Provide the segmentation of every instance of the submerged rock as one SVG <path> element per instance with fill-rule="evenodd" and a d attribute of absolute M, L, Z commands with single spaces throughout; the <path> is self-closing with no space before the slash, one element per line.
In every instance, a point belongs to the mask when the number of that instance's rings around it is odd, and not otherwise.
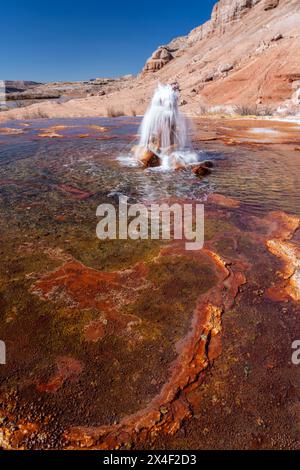
<path fill-rule="evenodd" d="M 201 177 L 206 176 L 211 174 L 211 170 L 203 164 L 199 164 L 201 165 L 194 166 L 192 170 L 195 175 L 199 177 Z"/>
<path fill-rule="evenodd" d="M 203 165 L 208 168 L 212 168 L 214 167 L 214 163 L 212 161 L 208 160 L 206 161 L 205 162 L 204 160 Z"/>

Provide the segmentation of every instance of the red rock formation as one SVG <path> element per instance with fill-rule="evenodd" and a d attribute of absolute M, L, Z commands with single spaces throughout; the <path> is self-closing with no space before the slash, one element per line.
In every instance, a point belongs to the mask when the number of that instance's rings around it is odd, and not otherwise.
<path fill-rule="evenodd" d="M 242 104 L 264 107 L 272 105 L 275 109 L 283 104 L 298 106 L 298 97 L 300 65 L 299 47 L 300 43 L 299 27 L 300 21 L 300 4 L 298 0 L 220 0 L 215 6 L 209 21 L 191 31 L 187 36 L 176 38 L 167 45 L 159 47 L 147 62 L 141 75 L 137 78 L 134 93 L 127 89 L 118 94 L 112 95 L 111 99 L 132 106 L 133 101 L 142 113 L 157 81 L 166 82 L 177 80 L 181 87 L 182 102 L 186 110 L 201 114 L 201 105 L 214 106 L 226 106 L 230 112 L 235 105 Z"/>
<path fill-rule="evenodd" d="M 194 88 L 200 102 L 201 94 L 203 100 L 209 103 L 216 104 L 247 102 L 254 105 L 258 99 L 263 103 L 274 102 L 279 103 L 292 96 L 292 84 L 295 80 L 295 75 L 300 71 L 299 48 L 299 36 L 297 32 L 300 16 L 300 7 L 299 2 L 292 0 L 285 1 L 271 0 L 220 0 L 214 7 L 211 18 L 208 22 L 196 28 L 187 36 L 166 46 L 166 50 L 171 49 L 174 59 L 171 63 L 161 63 L 159 68 L 164 68 L 159 78 L 162 80 L 178 78 L 188 96 L 187 103 L 191 103 L 190 89 Z M 158 70 L 155 68 L 149 68 L 146 64 L 147 70 Z M 203 85 L 198 89 L 201 82 L 208 85 Z"/>

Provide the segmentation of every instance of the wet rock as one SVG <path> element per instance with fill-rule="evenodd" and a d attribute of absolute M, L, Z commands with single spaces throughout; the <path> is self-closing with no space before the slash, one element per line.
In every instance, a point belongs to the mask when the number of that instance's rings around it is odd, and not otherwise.
<path fill-rule="evenodd" d="M 212 161 L 208 160 L 207 160 L 203 162 L 203 165 L 208 168 L 212 168 L 214 167 L 214 163 Z"/>
<path fill-rule="evenodd" d="M 239 201 L 229 197 L 222 195 L 223 194 L 214 193 L 209 196 L 209 200 L 215 204 L 216 204 L 222 207 L 233 208 L 237 208 L 240 206 L 240 202 Z"/>
<path fill-rule="evenodd" d="M 145 167 L 157 167 L 160 165 L 160 161 L 158 156 L 153 153 L 153 152 L 149 150 L 145 150 L 141 156 L 140 159 L 142 163 Z"/>
<path fill-rule="evenodd" d="M 38 134 L 39 137 L 46 138 L 63 138 L 63 135 L 59 134 L 59 133 L 47 130 L 44 131 Z"/>
<path fill-rule="evenodd" d="M 192 170 L 194 174 L 198 177 L 203 177 L 211 174 L 211 170 L 204 165 L 205 164 L 202 164 L 195 166 Z"/>
<path fill-rule="evenodd" d="M 24 130 L 22 129 L 15 128 L 3 127 L 5 128 L 0 128 L 0 134 L 15 135 L 19 134 L 23 134 L 24 132 Z"/>

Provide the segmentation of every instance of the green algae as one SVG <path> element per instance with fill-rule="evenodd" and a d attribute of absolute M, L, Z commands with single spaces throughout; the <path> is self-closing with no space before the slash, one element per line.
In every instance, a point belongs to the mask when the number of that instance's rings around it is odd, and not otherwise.
<path fill-rule="evenodd" d="M 221 218 L 217 218 L 217 216 L 213 217 L 206 217 L 205 220 L 204 230 L 205 238 L 206 242 L 211 240 L 215 237 L 226 232 L 232 233 L 236 232 L 236 228 L 233 224 L 228 221 Z"/>
<path fill-rule="evenodd" d="M 235 241 L 231 238 L 224 237 L 216 241 L 214 245 L 218 253 L 222 256 L 235 256 L 236 252 L 236 250 Z"/>
<path fill-rule="evenodd" d="M 85 265 L 100 270 L 107 271 L 125 269 L 130 267 L 140 261 L 147 261 L 158 255 L 161 245 L 160 241 L 144 240 L 113 240 L 101 241 L 95 238 L 75 239 L 70 242 L 66 251 L 76 259 Z"/>
<path fill-rule="evenodd" d="M 146 320 L 152 328 L 157 327 L 161 330 L 161 335 L 164 339 L 164 344 L 170 344 L 179 339 L 186 333 L 189 326 L 189 322 L 197 300 L 199 296 L 214 286 L 217 280 L 213 269 L 208 265 L 197 262 L 189 257 L 179 256 L 167 256 L 162 258 L 157 262 L 149 266 L 149 275 L 152 285 L 144 290 L 135 304 L 128 306 L 125 311 Z"/>

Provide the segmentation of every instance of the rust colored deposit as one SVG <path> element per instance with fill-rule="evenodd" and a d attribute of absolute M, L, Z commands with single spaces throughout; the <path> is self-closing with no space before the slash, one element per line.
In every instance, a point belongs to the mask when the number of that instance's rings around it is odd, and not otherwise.
<path fill-rule="evenodd" d="M 95 341 L 102 338 L 107 334 L 116 333 L 120 333 L 134 323 L 139 323 L 140 319 L 134 315 L 122 314 L 121 309 L 126 305 L 132 303 L 136 300 L 139 291 L 147 286 L 147 282 L 145 278 L 148 270 L 146 266 L 140 263 L 133 268 L 128 270 L 113 272 L 101 272 L 88 267 L 73 259 L 67 261 L 59 268 L 55 271 L 47 274 L 37 281 L 31 289 L 31 292 L 36 294 L 45 299 L 54 300 L 61 297 L 67 305 L 69 309 L 75 308 L 86 309 L 95 309 L 103 314 L 97 320 L 93 320 L 84 326 L 86 340 Z"/>
<path fill-rule="evenodd" d="M 130 446 L 134 443 L 142 442 L 146 439 L 153 438 L 160 433 L 175 434 L 184 420 L 191 416 L 191 406 L 188 399 L 188 394 L 198 383 L 201 373 L 206 370 L 219 355 L 221 351 L 222 314 L 224 309 L 224 302 L 231 305 L 238 291 L 239 286 L 247 281 L 241 273 L 232 273 L 221 258 L 214 253 L 206 251 L 206 255 L 215 260 L 220 279 L 217 286 L 207 294 L 199 298 L 194 312 L 191 329 L 185 339 L 181 340 L 177 346 L 178 357 L 171 367 L 171 375 L 169 380 L 163 387 L 161 391 L 144 410 L 126 418 L 116 425 L 91 428 L 85 427 L 72 428 L 66 435 L 67 440 L 74 444 L 69 448 L 83 447 L 103 449 L 109 449 Z M 182 248 L 172 247 L 164 251 L 164 254 L 179 254 Z M 227 295 L 224 296 L 224 281 L 227 281 L 229 287 Z M 214 299 L 213 303 L 210 299 Z"/>
<path fill-rule="evenodd" d="M 43 392 L 56 392 L 63 384 L 67 380 L 75 380 L 80 374 L 82 370 L 82 366 L 81 363 L 73 358 L 67 357 L 59 357 L 57 360 L 57 372 L 50 379 L 47 383 L 43 384 L 38 384 L 37 387 L 38 391 Z"/>
<path fill-rule="evenodd" d="M 300 226 L 300 218 L 276 213 L 271 214 L 273 219 L 277 219 L 279 223 L 279 227 L 272 235 L 275 237 L 266 241 L 267 248 L 270 252 L 281 260 L 283 264 L 283 269 L 278 273 L 279 280 L 272 286 L 268 290 L 267 294 L 272 300 L 283 301 L 289 298 L 296 301 L 300 301 L 300 248 L 290 240 L 291 240 L 293 236 Z"/>
<path fill-rule="evenodd" d="M 284 300 L 289 297 L 296 301 L 300 301 L 300 248 L 294 245 L 294 244 L 275 239 L 267 242 L 267 245 L 270 252 L 282 260 L 284 264 L 284 268 L 280 275 L 281 279 L 277 285 L 270 287 L 268 294 L 272 299 L 279 300 Z"/>
<path fill-rule="evenodd" d="M 147 438 L 153 438 L 159 433 L 173 434 L 178 430 L 185 419 L 191 416 L 191 407 L 188 397 L 189 392 L 197 385 L 203 373 L 221 353 L 221 319 L 224 309 L 232 305 L 240 286 L 247 281 L 243 273 L 232 271 L 221 257 L 208 248 L 188 255 L 182 242 L 163 248 L 151 263 L 138 263 L 133 268 L 115 272 L 103 272 L 87 267 L 75 260 L 66 258 L 66 262 L 56 270 L 41 277 L 31 288 L 31 292 L 46 300 L 63 299 L 70 309 L 96 309 L 99 313 L 99 317 L 84 325 L 84 336 L 87 341 L 96 342 L 101 340 L 107 335 L 130 332 L 133 327 L 142 322 L 138 316 L 122 313 L 124 306 L 134 304 L 142 292 L 149 287 L 155 290 L 155 284 L 149 275 L 152 266 L 159 270 L 166 260 L 176 260 L 186 257 L 191 263 L 196 262 L 200 265 L 210 264 L 219 281 L 213 288 L 197 297 L 190 328 L 185 338 L 179 340 L 176 345 L 177 357 L 170 366 L 168 379 L 160 391 L 145 408 L 122 419 L 119 423 L 97 427 L 76 426 L 65 431 L 65 440 L 70 443 L 69 448 L 83 447 L 105 449 L 126 447 L 143 442 Z M 56 392 L 66 380 L 75 381 L 82 370 L 82 365 L 73 358 L 57 358 L 57 370 L 48 382 L 37 385 L 38 392 Z"/>

